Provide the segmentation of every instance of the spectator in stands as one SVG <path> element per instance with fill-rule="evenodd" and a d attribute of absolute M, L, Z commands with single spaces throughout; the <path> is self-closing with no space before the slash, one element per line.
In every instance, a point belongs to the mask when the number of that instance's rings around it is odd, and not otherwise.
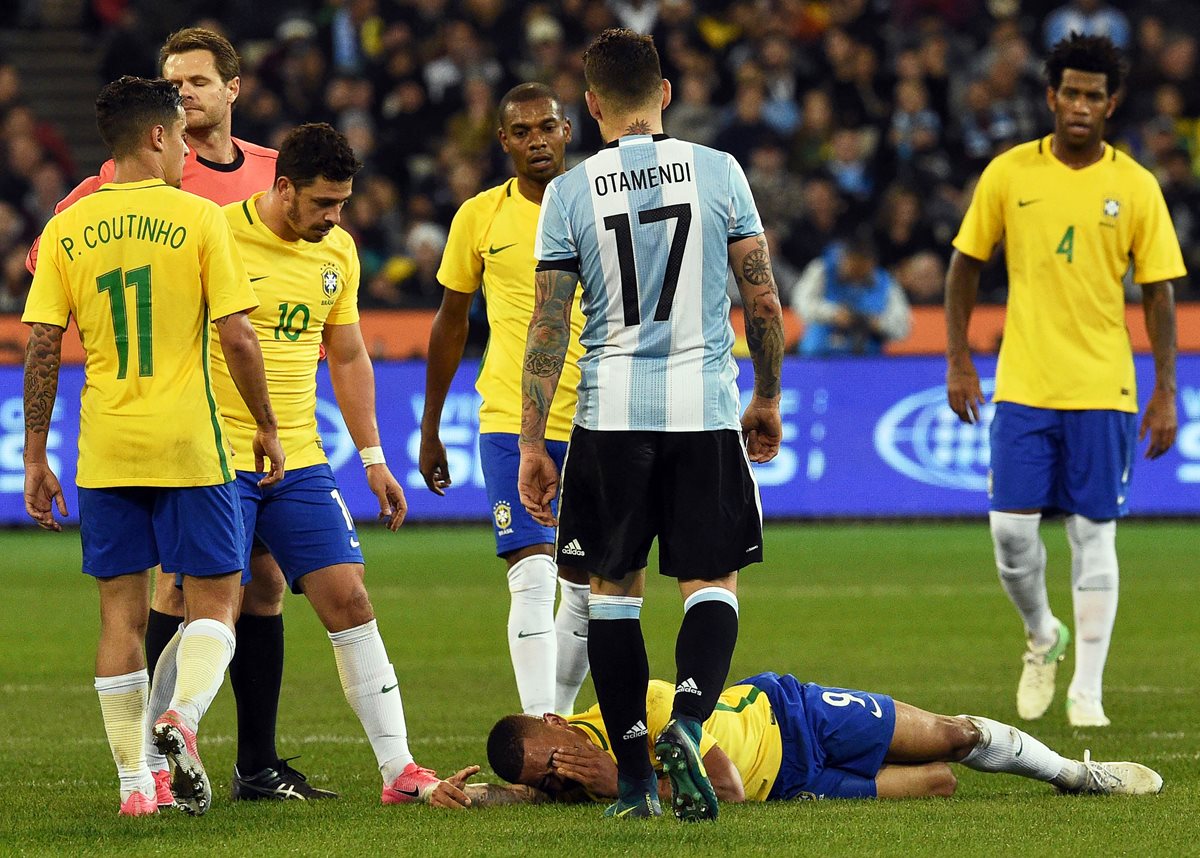
<path fill-rule="evenodd" d="M 827 162 L 831 154 L 831 141 L 834 129 L 833 105 L 828 90 L 821 88 L 814 88 L 805 92 L 802 99 L 800 124 L 793 136 L 789 166 L 793 171 L 802 175 L 811 172 Z"/>
<path fill-rule="evenodd" d="M 821 254 L 825 248 L 836 239 L 844 225 L 848 207 L 838 188 L 837 183 L 827 174 L 815 173 L 805 181 L 803 214 L 782 246 L 783 253 L 792 265 L 802 269 Z"/>
<path fill-rule="evenodd" d="M 711 76 L 700 71 L 685 71 L 673 92 L 672 104 L 663 116 L 665 132 L 676 136 L 685 137 L 695 143 L 712 146 L 721 127 L 721 117 L 718 109 L 713 103 L 713 80 Z M 574 129 L 587 127 L 566 111 Z M 572 144 L 581 136 L 575 131 Z M 574 149 L 576 145 L 571 145 L 568 149 Z"/>
<path fill-rule="evenodd" d="M 1043 45 L 1048 50 L 1060 41 L 1070 36 L 1072 32 L 1092 36 L 1107 36 L 1119 49 L 1126 50 L 1131 42 L 1131 27 L 1125 14 L 1115 7 L 1098 0 L 1071 0 L 1069 2 L 1051 12 L 1043 23 Z"/>
<path fill-rule="evenodd" d="M 908 258 L 921 252 L 936 251 L 938 247 L 930 229 L 923 218 L 921 197 L 914 187 L 894 182 L 884 192 L 874 223 L 874 234 L 880 266 L 893 271 Z"/>
<path fill-rule="evenodd" d="M 911 305 L 942 305 L 944 298 L 945 261 L 934 251 L 921 251 L 902 260 L 895 268 L 894 275 Z"/>
<path fill-rule="evenodd" d="M 1192 157 L 1186 148 L 1174 147 L 1160 161 L 1160 178 L 1162 182 L 1163 192 L 1182 249 L 1189 274 L 1188 288 L 1180 288 L 1184 284 L 1177 283 L 1177 298 L 1194 299 L 1200 296 L 1197 285 L 1200 274 L 1200 186 L 1194 170 Z"/>
<path fill-rule="evenodd" d="M 848 241 L 831 245 L 821 256 L 808 264 L 792 291 L 791 306 L 799 312 L 805 325 L 799 351 L 804 356 L 869 355 L 881 353 L 886 343 L 905 339 L 911 328 L 911 311 L 903 290 L 889 273 L 879 265 L 876 249 L 869 230 L 860 230 Z"/>

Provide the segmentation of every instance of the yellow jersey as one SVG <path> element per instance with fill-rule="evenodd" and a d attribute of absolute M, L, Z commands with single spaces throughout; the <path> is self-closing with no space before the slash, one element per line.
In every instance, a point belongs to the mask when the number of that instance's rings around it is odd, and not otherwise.
<path fill-rule="evenodd" d="M 483 287 L 491 333 L 475 385 L 482 399 L 480 414 L 480 433 L 497 432 L 519 434 L 521 427 L 521 383 L 528 330 L 534 308 L 535 242 L 540 206 L 521 195 L 515 178 L 466 200 L 454 217 L 437 278 L 446 289 L 469 294 Z M 577 364 L 583 352 L 579 340 L 584 321 L 580 303 L 581 292 L 577 290 L 571 318 L 571 337 L 559 385 L 547 420 L 546 439 L 568 440 L 573 422 L 580 374 Z"/>
<path fill-rule="evenodd" d="M 325 325 L 351 324 L 359 320 L 357 305 L 360 269 L 354 240 L 345 230 L 337 226 L 320 242 L 284 241 L 263 224 L 255 207 L 262 192 L 242 201 L 222 208 L 261 304 L 250 316 L 261 345 L 269 390 L 278 423 L 279 438 L 290 470 L 327 462 L 316 421 L 317 364 Z M 235 470 L 253 471 L 252 442 L 256 425 L 236 389 L 220 350 L 214 351 L 212 367 L 214 387 L 237 458 Z"/>
<path fill-rule="evenodd" d="M 741 776 L 747 801 L 766 801 L 776 780 L 782 760 L 782 741 L 780 731 L 766 694 L 759 688 L 749 685 L 735 685 L 722 692 L 712 715 L 704 722 L 699 750 L 702 756 L 715 745 L 725 752 Z M 656 772 L 661 772 L 661 765 L 654 754 L 650 741 L 659 734 L 669 721 L 675 692 L 671 684 L 661 680 L 650 680 L 647 696 L 647 751 Z M 598 704 L 566 719 L 571 725 L 583 729 L 591 741 L 615 760 Z"/>
<path fill-rule="evenodd" d="M 1125 323 L 1123 279 L 1132 259 L 1134 281 L 1141 285 L 1186 276 L 1180 247 L 1161 190 L 1154 176 L 1125 154 L 1106 144 L 1102 159 L 1083 169 L 1068 168 L 1051 152 L 1051 136 L 1017 146 L 994 159 L 983 172 L 954 244 L 961 253 L 985 261 L 1003 237 L 1009 281 L 1007 312 L 993 398 L 1034 407 L 1068 410 L 1105 409 L 1138 412 L 1131 345 Z"/>
<path fill-rule="evenodd" d="M 73 316 L 85 351 L 85 382 L 81 396 L 77 484 L 85 489 L 130 486 L 173 487 L 217 485 L 232 480 L 228 445 L 210 379 L 210 321 L 258 306 L 227 223 L 216 204 L 156 180 L 107 184 L 51 219 L 44 230 L 39 262 L 21 320 L 65 327 Z"/>

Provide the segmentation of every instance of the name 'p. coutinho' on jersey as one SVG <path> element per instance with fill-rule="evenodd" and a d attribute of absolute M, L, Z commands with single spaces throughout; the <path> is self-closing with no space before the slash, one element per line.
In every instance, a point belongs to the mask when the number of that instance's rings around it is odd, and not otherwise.
<path fill-rule="evenodd" d="M 583 310 L 586 320 L 580 339 L 584 349 L 575 424 L 591 430 L 695 431 L 739 428 L 739 399 L 727 283 L 729 242 L 764 232 L 743 170 L 729 154 L 662 135 L 624 136 L 550 183 L 543 199 L 535 249 L 539 269 L 578 270 L 583 287 Z"/>

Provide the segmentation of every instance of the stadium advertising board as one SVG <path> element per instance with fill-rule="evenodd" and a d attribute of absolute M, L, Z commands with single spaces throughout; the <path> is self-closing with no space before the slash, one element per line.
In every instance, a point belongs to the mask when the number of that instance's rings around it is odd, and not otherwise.
<path fill-rule="evenodd" d="M 778 458 L 756 469 L 765 514 L 772 517 L 982 515 L 986 512 L 989 404 L 979 426 L 961 425 L 945 405 L 944 363 L 940 358 L 789 359 L 784 363 L 782 407 L 785 440 Z M 468 361 L 460 370 L 444 407 L 442 433 L 454 482 L 443 499 L 427 491 L 417 469 L 425 368 L 421 363 L 382 363 L 376 366 L 379 416 L 389 465 L 406 489 L 411 519 L 487 520 L 490 516 L 477 449 L 478 397 L 472 386 L 477 367 Z M 1179 357 L 1179 435 L 1175 448 L 1156 463 L 1136 459 L 1130 505 L 1134 515 L 1200 515 L 1200 355 Z M 0 524 L 28 524 L 23 508 L 21 368 L 0 366 Z M 378 508 L 362 477 L 362 469 L 323 370 L 319 388 L 319 421 L 324 443 L 350 511 L 359 519 L 372 519 Z M 81 366 L 66 366 L 63 372 L 48 445 L 50 460 L 63 483 L 72 515 L 77 511 L 74 484 L 79 395 L 83 379 Z M 1143 403 L 1152 383 L 1152 359 L 1137 358 L 1140 399 Z M 990 392 L 994 361 L 979 361 L 985 392 Z M 742 366 L 743 397 L 748 397 L 751 375 L 749 364 Z"/>

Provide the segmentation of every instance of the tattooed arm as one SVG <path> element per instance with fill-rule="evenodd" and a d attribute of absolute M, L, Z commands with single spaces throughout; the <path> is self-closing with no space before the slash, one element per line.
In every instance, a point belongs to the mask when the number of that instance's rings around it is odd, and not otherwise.
<path fill-rule="evenodd" d="M 62 516 L 68 515 L 59 481 L 47 463 L 47 438 L 58 387 L 63 327 L 43 323 L 33 323 L 27 347 L 24 366 L 24 394 L 25 440 L 24 452 L 25 474 L 24 499 L 27 513 L 43 528 L 58 531 L 61 527 L 52 515 L 55 505 Z"/>
<path fill-rule="evenodd" d="M 559 490 L 557 469 L 545 450 L 545 432 L 547 420 L 563 367 L 571 331 L 570 318 L 579 274 L 573 271 L 551 269 L 537 272 L 535 276 L 535 309 L 529 326 L 522 378 L 522 424 L 520 437 L 521 461 L 518 486 L 522 504 L 538 522 L 549 527 L 557 524 L 549 505 Z"/>
<path fill-rule="evenodd" d="M 1176 396 L 1176 325 L 1173 286 L 1170 280 L 1142 285 L 1144 314 L 1155 362 L 1155 387 L 1146 406 L 1139 433 L 1139 440 L 1151 437 L 1145 456 L 1151 460 L 1168 451 L 1174 442 L 1177 429 Z"/>
<path fill-rule="evenodd" d="M 270 471 L 258 484 L 263 486 L 278 482 L 284 475 L 284 453 L 278 439 L 276 418 L 270 401 L 260 345 L 247 313 L 237 312 L 215 320 L 221 345 L 231 377 L 257 425 L 254 443 L 255 471 L 263 472 L 264 456 L 270 463 Z"/>
<path fill-rule="evenodd" d="M 537 789 L 528 786 L 490 783 L 467 784 L 463 789 L 471 801 L 471 808 L 521 804 L 540 804 L 552 801 L 551 797 Z"/>
<path fill-rule="evenodd" d="M 762 234 L 735 241 L 729 245 L 729 259 L 742 297 L 747 340 L 754 368 L 754 395 L 743 416 L 742 423 L 748 453 L 753 462 L 768 462 L 777 454 L 782 434 L 779 406 L 783 345 L 782 309 L 777 286 L 774 280 L 766 238 Z"/>

